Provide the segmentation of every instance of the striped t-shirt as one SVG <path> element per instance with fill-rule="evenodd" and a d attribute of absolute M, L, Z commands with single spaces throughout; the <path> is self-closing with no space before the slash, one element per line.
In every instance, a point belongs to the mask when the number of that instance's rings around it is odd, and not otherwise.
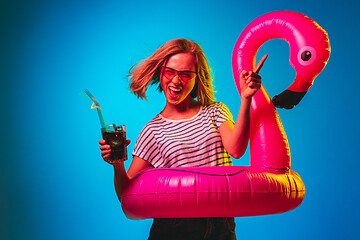
<path fill-rule="evenodd" d="M 134 147 L 133 155 L 141 158 L 147 161 L 156 168 L 167 167 L 191 167 L 214 166 L 231 166 L 232 162 L 231 158 L 224 148 L 220 134 L 218 129 L 223 122 L 228 120 L 233 122 L 233 118 L 228 108 L 222 102 L 216 102 L 208 106 L 202 106 L 198 113 L 190 119 L 178 120 L 172 120 L 164 118 L 160 113 L 146 125 L 141 132 Z"/>

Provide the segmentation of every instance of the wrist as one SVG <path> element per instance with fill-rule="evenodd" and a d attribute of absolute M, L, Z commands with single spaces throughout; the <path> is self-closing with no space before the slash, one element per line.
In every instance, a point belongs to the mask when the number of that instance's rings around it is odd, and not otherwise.
<path fill-rule="evenodd" d="M 125 165 L 124 167 L 124 162 L 118 162 L 110 165 L 114 166 L 113 167 L 115 175 L 120 175 L 120 176 L 124 174 L 125 172 L 126 174 Z"/>
<path fill-rule="evenodd" d="M 244 104 L 242 103 L 247 104 L 251 104 L 252 100 L 252 96 L 248 97 L 245 97 L 241 96 L 241 103 Z"/>
<path fill-rule="evenodd" d="M 115 168 L 120 168 L 124 167 L 124 162 L 126 161 L 122 160 L 114 160 L 116 161 L 109 162 L 107 162 Z"/>

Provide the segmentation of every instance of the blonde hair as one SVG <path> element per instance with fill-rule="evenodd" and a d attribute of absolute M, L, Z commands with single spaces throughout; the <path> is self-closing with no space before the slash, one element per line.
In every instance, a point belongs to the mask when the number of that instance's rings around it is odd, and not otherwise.
<path fill-rule="evenodd" d="M 186 39 L 174 39 L 166 43 L 158 49 L 148 58 L 136 64 L 130 69 L 128 77 L 130 78 L 130 90 L 139 98 L 146 98 L 146 92 L 150 84 L 152 85 L 159 84 L 157 90 L 162 91 L 160 84 L 161 65 L 162 67 L 171 56 L 180 53 L 194 53 L 195 58 L 197 77 L 195 86 L 190 95 L 193 98 L 198 100 L 204 106 L 209 104 L 214 101 L 214 91 L 212 82 L 213 80 L 210 73 L 210 67 L 203 51 L 197 43 Z"/>

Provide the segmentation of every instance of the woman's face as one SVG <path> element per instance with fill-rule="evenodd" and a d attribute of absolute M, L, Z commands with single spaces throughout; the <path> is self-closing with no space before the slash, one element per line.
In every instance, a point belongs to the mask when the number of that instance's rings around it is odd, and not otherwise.
<path fill-rule="evenodd" d="M 163 66 L 161 70 L 160 83 L 166 97 L 168 104 L 175 105 L 184 104 L 188 104 L 190 99 L 190 93 L 194 87 L 196 80 L 196 69 L 195 58 L 192 53 L 180 53 L 174 55 L 170 57 L 165 66 Z"/>

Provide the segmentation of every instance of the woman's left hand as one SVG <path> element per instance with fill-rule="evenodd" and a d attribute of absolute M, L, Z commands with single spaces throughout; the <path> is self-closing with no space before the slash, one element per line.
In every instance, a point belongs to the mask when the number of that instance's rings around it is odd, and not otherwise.
<path fill-rule="evenodd" d="M 259 72 L 263 65 L 268 55 L 266 54 L 260 61 L 254 70 L 255 71 L 249 71 L 243 70 L 240 75 L 241 98 L 247 99 L 251 99 L 260 88 L 261 86 L 261 77 L 259 74 Z"/>

